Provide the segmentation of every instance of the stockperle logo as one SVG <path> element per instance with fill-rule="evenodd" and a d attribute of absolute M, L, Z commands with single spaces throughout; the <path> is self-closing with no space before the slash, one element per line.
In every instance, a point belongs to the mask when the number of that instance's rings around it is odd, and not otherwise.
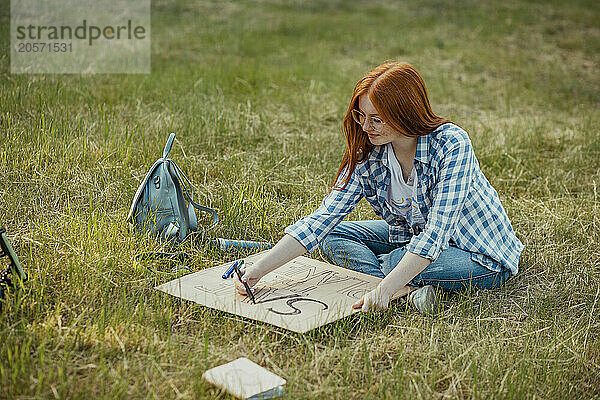
<path fill-rule="evenodd" d="M 11 0 L 11 73 L 150 73 L 150 0 L 67 0 L 59 2 L 52 0 Z"/>

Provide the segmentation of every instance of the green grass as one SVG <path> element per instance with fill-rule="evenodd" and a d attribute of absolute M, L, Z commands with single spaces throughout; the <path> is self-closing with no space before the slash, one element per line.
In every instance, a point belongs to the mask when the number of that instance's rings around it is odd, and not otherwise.
<path fill-rule="evenodd" d="M 288 379 L 287 398 L 600 398 L 600 8 L 597 1 L 408 1 L 395 5 L 385 1 L 152 1 L 152 74 L 146 75 L 10 75 L 8 0 L 0 0 L 0 219 L 31 278 L 23 292 L 11 294 L 0 317 L 0 398 L 230 398 L 201 379 L 204 370 L 243 355 Z M 355 83 L 368 70 L 387 59 L 411 61 L 423 74 L 434 110 L 465 128 L 470 134 L 483 171 L 498 192 L 516 231 L 525 245 L 520 273 L 501 290 L 465 293 L 446 298 L 438 318 L 426 318 L 399 303 L 382 313 L 355 316 L 302 335 L 206 309 L 156 292 L 152 287 L 169 279 L 132 262 L 132 255 L 158 244 L 131 235 L 124 220 L 137 185 L 153 161 L 160 156 L 169 131 L 178 134 L 172 155 L 196 186 L 199 202 L 217 208 L 223 221 L 210 235 L 276 241 L 286 226 L 315 208 L 328 190 L 345 147 L 340 122 Z M 191 247 L 194 270 L 213 266 L 232 256 Z M 364 201 L 350 217 L 357 220 L 374 216 Z"/>

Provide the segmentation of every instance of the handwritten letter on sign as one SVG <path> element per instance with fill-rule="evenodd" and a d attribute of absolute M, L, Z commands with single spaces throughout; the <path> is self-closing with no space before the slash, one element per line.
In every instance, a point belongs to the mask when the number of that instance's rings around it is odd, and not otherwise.
<path fill-rule="evenodd" d="M 255 287 L 255 298 L 257 304 L 253 304 L 249 297 L 239 295 L 235 292 L 233 278 L 223 280 L 222 275 L 232 263 L 224 264 L 184 276 L 156 287 L 160 291 L 216 309 L 237 315 L 261 321 L 290 330 L 302 333 L 353 314 L 351 307 L 364 293 L 375 288 L 381 279 L 301 256 L 263 277 Z M 257 254 L 244 259 L 248 267 L 263 254 Z"/>

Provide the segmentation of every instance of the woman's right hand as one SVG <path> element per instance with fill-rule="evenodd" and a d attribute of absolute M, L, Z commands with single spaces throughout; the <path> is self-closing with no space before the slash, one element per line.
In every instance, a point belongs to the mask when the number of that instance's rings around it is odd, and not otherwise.
<path fill-rule="evenodd" d="M 263 276 L 271 272 L 280 266 L 303 254 L 308 250 L 298 241 L 287 233 L 274 247 L 266 252 L 263 256 L 250 266 L 245 266 L 245 269 L 242 269 L 242 279 L 245 279 L 248 286 L 252 288 Z M 245 288 L 236 275 L 234 277 L 236 292 L 242 295 L 247 295 Z"/>
<path fill-rule="evenodd" d="M 247 267 L 247 268 L 241 270 L 242 274 L 242 278 L 248 285 L 251 288 L 256 285 L 263 275 L 255 268 L 251 267 Z M 248 295 L 246 291 L 245 287 L 242 282 L 240 282 L 239 278 L 234 273 L 235 288 L 237 293 L 241 295 Z"/>

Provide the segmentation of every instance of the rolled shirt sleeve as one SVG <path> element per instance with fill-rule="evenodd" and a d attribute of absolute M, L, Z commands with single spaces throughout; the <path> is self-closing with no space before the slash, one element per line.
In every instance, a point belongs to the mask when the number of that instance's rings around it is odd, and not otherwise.
<path fill-rule="evenodd" d="M 342 183 L 348 172 L 347 170 L 343 171 L 332 190 L 323 200 L 320 206 L 312 213 L 302 218 L 285 229 L 285 233 L 290 235 L 300 242 L 309 252 L 314 251 L 318 245 L 327 235 L 336 226 L 352 211 L 363 196 L 363 190 L 362 185 L 357 176 L 356 169 L 351 173 L 350 180 L 344 188 Z"/>
<path fill-rule="evenodd" d="M 456 227 L 459 217 L 471 188 L 475 158 L 471 143 L 468 137 L 454 137 L 446 143 L 447 149 L 444 153 L 438 174 L 438 180 L 433 189 L 433 201 L 422 233 L 413 237 L 407 246 L 407 250 L 422 257 L 435 261 L 442 251 L 448 248 L 450 238 Z"/>

